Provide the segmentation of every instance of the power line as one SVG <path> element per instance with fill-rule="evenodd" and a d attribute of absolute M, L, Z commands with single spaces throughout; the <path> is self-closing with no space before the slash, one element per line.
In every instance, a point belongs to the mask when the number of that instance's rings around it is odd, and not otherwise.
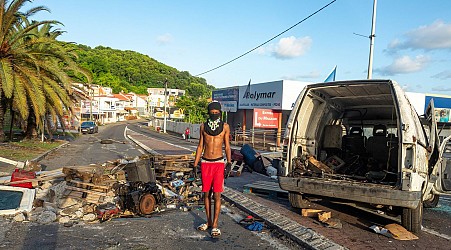
<path fill-rule="evenodd" d="M 334 0 L 329 3 L 316 11 L 292 26 L 273 37 L 265 42 L 233 59 L 214 68 L 199 74 L 195 75 L 196 77 L 210 72 L 222 67 L 252 52 L 270 42 L 276 38 L 280 36 L 310 18 L 329 6 L 330 5 L 336 1 L 337 0 Z"/>

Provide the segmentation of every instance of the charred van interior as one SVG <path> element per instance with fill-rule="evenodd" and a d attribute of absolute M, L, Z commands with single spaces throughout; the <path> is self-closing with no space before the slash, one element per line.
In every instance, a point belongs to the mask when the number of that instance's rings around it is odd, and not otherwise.
<path fill-rule="evenodd" d="M 300 113 L 293 127 L 297 142 L 301 140 L 301 146 L 297 151 L 297 156 L 292 159 L 291 177 L 307 176 L 347 180 L 385 184 L 394 186 L 398 181 L 398 149 L 400 140 L 398 130 L 398 113 L 390 85 L 384 84 L 357 84 L 353 85 L 329 86 L 321 86 L 309 89 L 300 109 Z"/>

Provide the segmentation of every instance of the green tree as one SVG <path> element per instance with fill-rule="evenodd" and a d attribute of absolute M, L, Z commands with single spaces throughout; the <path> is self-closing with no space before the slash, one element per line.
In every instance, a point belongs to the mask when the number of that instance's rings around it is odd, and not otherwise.
<path fill-rule="evenodd" d="M 64 108 L 70 107 L 69 97 L 71 80 L 66 71 L 84 72 L 75 63 L 67 49 L 61 44 L 56 42 L 55 38 L 61 33 L 57 30 L 51 32 L 51 25 L 59 23 L 55 21 L 37 21 L 29 22 L 28 18 L 34 14 L 48 9 L 41 6 L 35 7 L 23 13 L 19 11 L 28 0 L 0 0 L 0 119 L 0 127 L 3 128 L 5 110 L 8 105 L 12 106 L 19 114 L 22 119 L 28 121 L 27 130 L 30 134 L 35 134 L 36 125 L 44 116 L 48 108 L 58 113 Z M 0 141 L 4 139 L 4 131 L 0 128 Z"/>
<path fill-rule="evenodd" d="M 184 120 L 185 122 L 196 123 L 200 123 L 205 122 L 205 121 L 207 117 L 207 107 L 208 103 L 207 99 L 203 98 L 192 98 L 188 96 L 182 96 L 181 98 L 177 99 L 177 101 L 176 106 L 184 110 L 185 117 Z"/>

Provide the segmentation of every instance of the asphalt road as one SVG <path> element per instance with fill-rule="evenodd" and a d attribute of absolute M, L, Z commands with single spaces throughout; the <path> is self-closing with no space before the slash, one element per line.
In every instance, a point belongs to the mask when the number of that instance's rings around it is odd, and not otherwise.
<path fill-rule="evenodd" d="M 291 208 L 286 199 L 271 200 L 266 197 L 258 197 L 259 201 L 270 207 L 277 209 L 284 214 L 304 225 L 313 228 L 330 239 L 349 248 L 359 248 L 371 249 L 390 248 L 431 247 L 437 249 L 448 249 L 450 238 L 451 240 L 451 196 L 441 197 L 438 207 L 425 209 L 424 212 L 423 231 L 419 234 L 420 240 L 403 242 L 390 240 L 384 236 L 377 235 L 368 228 L 372 225 L 377 225 L 381 226 L 392 223 L 396 223 L 401 217 L 395 218 L 369 212 L 346 205 L 332 203 L 319 200 L 312 203 L 312 208 L 317 208 L 333 212 L 334 217 L 340 219 L 343 224 L 343 230 L 325 228 L 312 219 L 299 217 L 300 209 Z M 195 150 L 197 144 L 194 140 L 190 143 L 179 139 L 176 135 L 172 136 L 156 133 L 142 124 L 132 124 L 127 127 L 136 132 L 147 135 L 152 142 L 148 145 L 155 151 L 160 153 L 169 152 L 173 153 L 177 152 L 184 153 Z M 246 173 L 238 178 L 230 178 L 226 181 L 226 185 L 241 191 L 244 184 L 260 179 L 254 174 L 250 174 Z M 176 147 L 169 147 L 166 145 L 176 145 Z"/>
<path fill-rule="evenodd" d="M 197 226 L 205 221 L 205 213 L 202 207 L 194 207 L 192 211 L 184 212 L 180 210 L 167 210 L 150 218 L 122 218 L 102 223 L 90 224 L 80 223 L 71 227 L 66 227 L 56 223 L 45 225 L 33 223 L 11 223 L 0 217 L 0 249 L 214 249 L 300 249 L 297 245 L 270 231 L 255 233 L 246 229 L 237 222 L 247 215 L 232 206 L 223 206 L 219 225 L 223 235 L 218 239 L 211 238 L 208 232 L 200 232 L 196 230 Z M 140 125 L 130 122 L 99 127 L 99 134 L 83 135 L 65 147 L 53 152 L 40 162 L 50 170 L 65 166 L 84 165 L 95 163 L 102 163 L 108 160 L 114 160 L 119 158 L 132 157 L 142 154 L 144 151 L 123 136 L 126 125 L 138 130 Z M 185 141 L 175 140 L 178 145 L 185 148 L 175 148 L 185 153 L 190 152 L 194 144 Z M 101 139 L 113 139 L 113 144 L 101 144 Z M 168 137 L 161 137 L 162 141 Z"/>

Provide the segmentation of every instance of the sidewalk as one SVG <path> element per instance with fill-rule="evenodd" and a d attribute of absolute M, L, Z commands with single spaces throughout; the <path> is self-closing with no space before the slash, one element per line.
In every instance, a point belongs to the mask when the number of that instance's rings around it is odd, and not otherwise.
<path fill-rule="evenodd" d="M 243 189 L 244 185 L 257 181 L 278 182 L 266 176 L 256 173 L 243 172 L 240 177 L 229 177 L 225 182 L 225 189 L 222 195 L 224 199 L 240 208 L 244 211 L 256 217 L 264 219 L 266 223 L 302 246 L 311 249 L 345 249 L 345 248 L 321 235 L 310 228 L 302 225 L 298 222 L 290 217 L 296 216 L 300 218 L 301 215 L 277 205 L 276 201 L 267 201 L 266 204 L 261 204 L 262 198 L 251 194 L 243 194 Z M 149 149 L 149 153 L 155 152 L 150 148 L 155 148 L 155 142 L 151 138 L 132 131 L 127 129 L 127 137 L 136 143 L 145 150 Z M 178 152 L 177 145 L 171 144 L 159 143 L 158 148 L 164 147 L 163 151 Z M 197 143 L 197 140 L 190 140 L 190 142 Z M 272 208 L 278 207 L 277 211 Z M 289 214 L 290 218 L 286 216 L 284 216 Z M 168 149 L 172 146 L 172 150 Z"/>

